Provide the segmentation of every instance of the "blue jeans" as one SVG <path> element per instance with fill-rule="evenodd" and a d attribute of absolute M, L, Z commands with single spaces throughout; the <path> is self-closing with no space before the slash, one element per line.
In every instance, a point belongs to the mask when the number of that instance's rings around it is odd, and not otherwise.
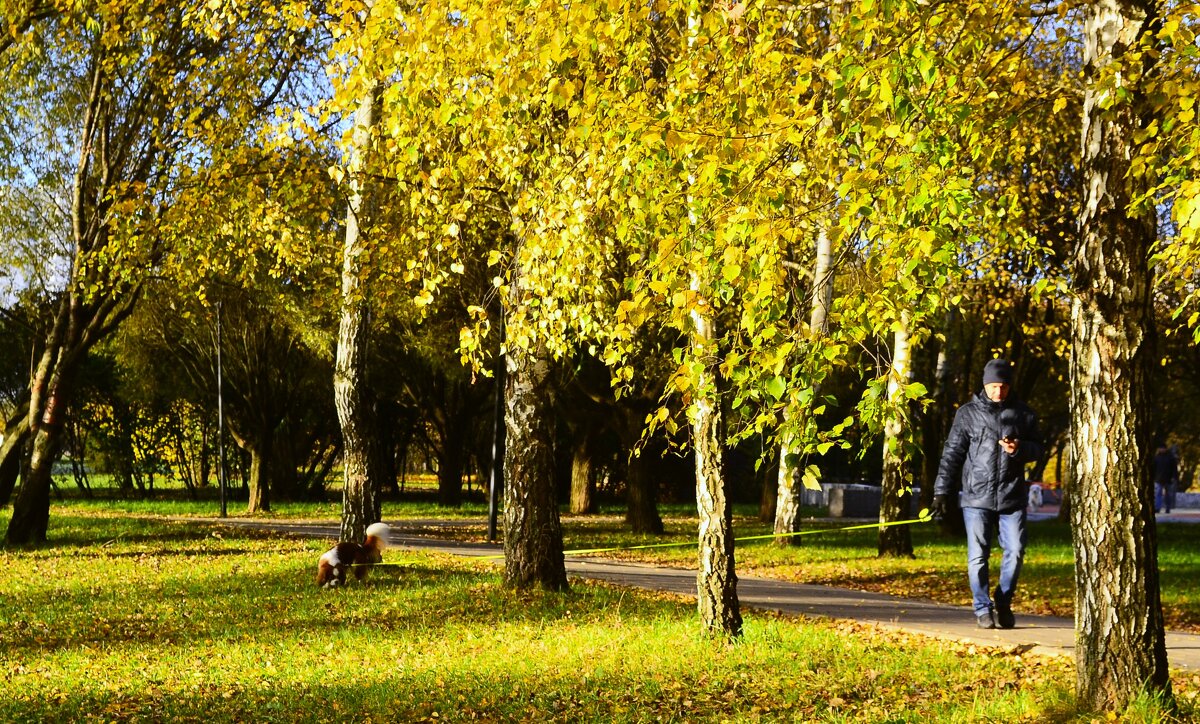
<path fill-rule="evenodd" d="M 1168 483 L 1155 483 L 1155 512 L 1159 512 L 1163 508 L 1168 514 L 1175 505 L 1176 493 L 1175 488 L 1177 487 L 1173 481 Z"/>
<path fill-rule="evenodd" d="M 1010 608 L 1017 584 L 1027 540 L 1026 521 L 1026 512 L 1024 508 L 1004 513 L 986 509 L 965 507 L 963 513 L 968 545 L 968 573 L 975 613 L 979 617 L 994 608 L 989 577 L 989 555 L 998 530 L 999 544 L 1003 551 L 998 586 L 995 590 L 995 606 L 1002 609 Z"/>

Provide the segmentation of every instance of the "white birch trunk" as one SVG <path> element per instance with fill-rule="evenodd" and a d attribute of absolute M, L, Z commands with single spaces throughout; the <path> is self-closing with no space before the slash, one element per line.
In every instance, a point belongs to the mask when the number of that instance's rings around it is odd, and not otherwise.
<path fill-rule="evenodd" d="M 800 451 L 791 438 L 785 438 L 781 445 L 778 472 L 778 489 L 774 532 L 778 537 L 775 541 L 781 545 L 800 545 L 801 537 L 795 534 L 800 532 L 802 491 L 801 478 Z M 813 281 L 813 298 L 810 319 L 810 330 L 815 339 L 828 332 L 828 316 L 833 297 L 833 283 L 832 244 L 826 227 L 822 224 L 817 234 Z M 817 395 L 814 389 L 814 400 Z"/>
<path fill-rule="evenodd" d="M 364 281 L 363 255 L 367 249 L 361 226 L 364 210 L 364 182 L 362 176 L 372 142 L 373 129 L 376 123 L 376 83 L 366 89 L 355 115 L 348 168 L 349 190 L 343 253 L 341 308 L 334 377 L 335 402 L 344 443 L 343 461 L 344 479 L 341 540 L 359 542 L 364 539 L 366 527 L 380 519 L 380 508 L 376 493 L 375 458 L 372 445 L 373 423 L 366 380 L 367 344 L 369 337 L 369 303 Z"/>
<path fill-rule="evenodd" d="M 903 312 L 900 326 L 894 333 L 893 356 L 888 378 L 887 393 L 890 408 L 898 411 L 890 416 L 884 426 L 882 482 L 878 540 L 878 553 L 882 556 L 913 557 L 913 549 L 909 526 L 888 525 L 907 519 L 911 502 L 911 489 L 906 470 L 906 455 L 903 449 L 906 417 L 900 410 L 906 403 L 904 389 L 911 375 L 911 354 L 909 334 L 909 315 Z"/>
<path fill-rule="evenodd" d="M 1082 122 L 1082 164 L 1084 196 L 1073 264 L 1071 379 L 1071 458 L 1073 463 L 1071 516 L 1075 551 L 1076 593 L 1075 597 L 1077 694 L 1081 704 L 1098 710 L 1121 711 L 1143 690 L 1171 695 L 1158 577 L 1156 532 L 1150 476 L 1151 454 L 1147 381 L 1153 354 L 1152 274 L 1148 259 L 1157 235 L 1154 210 L 1132 210 L 1132 202 L 1146 186 L 1130 169 L 1137 149 L 1133 139 L 1144 120 L 1140 88 L 1126 80 L 1134 74 L 1123 68 L 1115 81 L 1125 97 L 1113 102 L 1114 82 L 1104 78 L 1112 64 L 1145 63 L 1135 52 L 1147 33 L 1154 33 L 1157 3 L 1099 0 L 1087 5 L 1084 34 L 1084 110 Z"/>

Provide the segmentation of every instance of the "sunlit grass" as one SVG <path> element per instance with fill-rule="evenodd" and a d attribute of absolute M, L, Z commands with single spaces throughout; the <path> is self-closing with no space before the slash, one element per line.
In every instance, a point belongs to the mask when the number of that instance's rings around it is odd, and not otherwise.
<path fill-rule="evenodd" d="M 54 512 L 55 547 L 0 552 L 0 564 L 8 574 L 0 591 L 0 715 L 2 721 L 600 721 L 1042 721 L 1088 721 L 1072 709 L 1070 663 L 1063 659 L 1022 656 L 905 636 L 854 624 L 817 623 L 771 615 L 748 615 L 744 640 L 731 646 L 701 636 L 692 600 L 575 581 L 571 594 L 519 593 L 501 587 L 496 566 L 444 556 L 393 552 L 365 585 L 324 592 L 313 585 L 314 562 L 326 543 L 212 527 L 209 521 L 146 520 L 72 507 Z M 1181 679 L 1175 687 L 1188 707 L 1196 682 Z"/>
<path fill-rule="evenodd" d="M 876 529 L 842 530 L 861 523 L 812 518 L 805 522 L 801 546 L 781 547 L 769 540 L 740 540 L 736 551 L 739 574 L 779 578 L 797 582 L 840 586 L 928 599 L 955 605 L 967 605 L 971 602 L 965 579 L 965 541 L 944 535 L 931 523 L 915 523 L 911 528 L 916 558 L 878 558 Z M 597 556 L 683 567 L 695 565 L 696 523 L 692 506 L 680 504 L 661 507 L 666 531 L 663 535 L 634 534 L 624 522 L 621 507 L 604 508 L 599 516 L 563 516 L 564 543 L 568 551 L 613 548 Z M 1015 607 L 1019 613 L 1072 616 L 1074 595 L 1073 552 L 1068 524 L 1052 520 L 1030 523 L 1030 540 Z M 1160 583 L 1166 623 L 1172 629 L 1200 632 L 1200 589 L 1193 584 L 1200 576 L 1200 547 L 1195 544 L 1200 528 L 1189 523 L 1158 523 Z M 456 526 L 423 529 L 421 533 L 448 539 L 485 541 L 487 505 L 467 502 L 460 508 L 445 508 L 428 501 L 386 501 L 383 518 L 390 521 L 449 519 L 460 521 Z M 68 502 L 65 509 L 129 515 L 217 518 L 217 511 L 210 502 L 170 500 L 148 501 L 94 500 Z M 277 503 L 270 512 L 255 518 L 338 522 L 341 514 L 340 502 Z M 735 536 L 752 539 L 772 533 L 770 526 L 757 521 L 750 506 L 739 506 L 735 520 Z M 70 536 L 70 530 L 51 526 L 51 539 Z M 992 560 L 998 566 L 998 550 Z"/>
<path fill-rule="evenodd" d="M 152 516 L 184 516 L 216 519 L 221 513 L 220 501 L 215 490 L 205 489 L 193 499 L 177 486 L 172 487 L 160 486 L 157 491 L 141 495 L 121 494 L 109 489 L 98 488 L 92 497 L 82 497 L 77 490 L 64 489 L 64 494 L 54 501 L 60 507 Z M 439 506 L 425 495 L 419 498 L 413 493 L 413 488 L 429 494 L 436 490 L 436 482 L 422 481 L 408 486 L 409 494 L 400 502 L 384 505 L 389 516 L 409 518 L 476 518 L 487 515 L 488 505 L 478 500 L 478 495 L 470 496 L 457 508 Z M 289 520 L 335 520 L 340 518 L 342 507 L 340 493 L 333 491 L 320 501 L 273 501 L 269 511 L 259 511 L 253 514 L 255 518 Z M 229 518 L 247 517 L 245 501 L 230 493 L 226 500 L 225 511 Z"/>

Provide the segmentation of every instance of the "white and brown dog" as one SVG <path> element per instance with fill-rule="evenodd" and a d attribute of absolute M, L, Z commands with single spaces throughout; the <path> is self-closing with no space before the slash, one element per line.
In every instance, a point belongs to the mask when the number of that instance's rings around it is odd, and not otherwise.
<path fill-rule="evenodd" d="M 318 564 L 317 585 L 324 588 L 333 588 L 345 585 L 348 570 L 352 569 L 356 580 L 362 581 L 374 564 L 382 561 L 382 553 L 388 546 L 390 529 L 385 523 L 379 522 L 367 527 L 365 540 L 361 545 L 350 542 L 339 543 L 320 557 Z"/>

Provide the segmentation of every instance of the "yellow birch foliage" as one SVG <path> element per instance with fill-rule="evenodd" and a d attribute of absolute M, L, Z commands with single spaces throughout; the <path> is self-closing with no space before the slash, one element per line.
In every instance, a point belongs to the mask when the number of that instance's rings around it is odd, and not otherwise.
<path fill-rule="evenodd" d="M 997 168 L 1029 165 L 1030 146 L 1012 149 L 1012 133 L 1058 80 L 1033 50 L 1053 42 L 1050 20 L 1032 19 L 1027 4 L 1011 2 L 930 3 L 886 0 L 788 5 L 751 1 L 713 6 L 597 0 L 567 5 L 539 1 L 473 0 L 410 6 L 387 0 L 374 4 L 359 38 L 374 45 L 370 64 L 356 71 L 390 79 L 383 103 L 387 175 L 405 187 L 415 235 L 413 277 L 424 279 L 422 294 L 434 294 L 462 253 L 461 233 L 467 219 L 483 214 L 506 230 L 489 254 L 499 291 L 508 291 L 510 269 L 521 268 L 521 294 L 507 297 L 508 344 L 528 347 L 536 339 L 560 355 L 585 344 L 596 348 L 621 382 L 632 379 L 631 342 L 647 323 L 678 329 L 677 370 L 668 393 L 690 400 L 703 365 L 682 340 L 696 305 L 708 305 L 720 324 L 719 363 L 749 431 L 770 430 L 785 407 L 817 408 L 812 390 L 821 377 L 853 357 L 855 348 L 888 337 L 903 317 L 917 340 L 928 333 L 930 316 L 951 304 L 962 279 L 987 272 L 986 255 L 1035 242 L 1012 218 L 1015 193 Z M 841 278 L 830 334 L 816 341 L 790 308 L 799 292 L 793 269 L 808 267 L 817 227 L 831 229 Z M 869 392 L 863 411 L 868 423 L 886 414 L 884 396 Z M 484 326 L 463 333 L 464 355 L 471 358 L 487 330 Z M 809 444 L 828 445 L 832 437 L 809 434 Z"/>

